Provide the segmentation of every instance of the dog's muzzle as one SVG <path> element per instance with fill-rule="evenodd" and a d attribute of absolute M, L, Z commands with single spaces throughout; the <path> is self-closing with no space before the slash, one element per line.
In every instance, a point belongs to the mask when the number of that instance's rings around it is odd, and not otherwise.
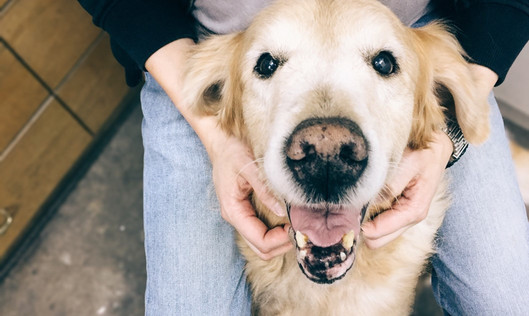
<path fill-rule="evenodd" d="M 360 231 L 360 227 L 367 205 L 355 206 L 341 204 L 348 193 L 357 183 L 367 165 L 368 157 L 368 144 L 358 125 L 348 119 L 337 117 L 330 118 L 311 118 L 300 123 L 294 130 L 285 145 L 286 163 L 290 170 L 293 178 L 309 200 L 303 205 L 288 205 L 288 213 L 292 228 L 291 237 L 296 246 L 298 263 L 305 275 L 311 280 L 318 283 L 331 283 L 343 277 L 352 266 L 355 260 L 355 247 Z"/>

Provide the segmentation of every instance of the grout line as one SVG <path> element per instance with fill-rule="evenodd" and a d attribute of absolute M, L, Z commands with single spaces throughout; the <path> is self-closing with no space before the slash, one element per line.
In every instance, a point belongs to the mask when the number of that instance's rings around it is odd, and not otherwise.
<path fill-rule="evenodd" d="M 14 56 L 17 61 L 21 63 L 24 68 L 43 86 L 50 96 L 56 99 L 59 103 L 74 119 L 91 137 L 94 137 L 94 133 L 81 119 L 73 110 L 66 105 L 66 104 L 44 80 L 37 74 L 21 56 L 17 54 L 15 50 L 0 36 L 0 44 L 3 44 L 10 53 Z M 45 102 L 40 105 L 39 108 L 45 105 L 48 100 L 46 98 Z M 40 113 L 38 109 L 32 116 L 33 117 L 38 113 Z M 3 152 L 0 157 L 4 156 Z M 90 48 L 94 45 L 92 44 Z"/>
<path fill-rule="evenodd" d="M 95 136 L 94 130 L 93 132 L 90 127 L 85 124 L 84 122 L 57 93 L 70 78 L 71 78 L 81 65 L 81 64 L 85 62 L 91 54 L 105 37 L 105 32 L 101 31 L 95 39 L 81 55 L 64 77 L 60 81 L 56 86 L 52 93 L 55 97 L 59 103 L 70 115 L 74 117 L 83 128 L 93 137 Z"/>
<path fill-rule="evenodd" d="M 60 80 L 58 84 L 56 85 L 55 90 L 60 90 L 65 83 L 70 79 L 81 64 L 87 60 L 90 55 L 104 38 L 105 36 L 105 32 L 101 31 L 100 33 L 93 41 L 88 47 L 81 55 L 74 64 L 64 77 Z"/>
<path fill-rule="evenodd" d="M 2 152 L 0 154 L 0 162 L 4 160 L 19 141 L 33 125 L 44 111 L 48 108 L 49 104 L 51 104 L 53 100 L 53 96 L 49 95 L 46 98 L 32 115 L 29 119 L 27 123 L 22 127 L 12 139 Z"/>
<path fill-rule="evenodd" d="M 67 111 L 82 128 L 93 138 L 95 134 L 86 124 L 62 99 L 62 98 L 54 93 L 52 93 L 52 95 L 55 99 L 60 104 L 63 109 Z"/>
<path fill-rule="evenodd" d="M 0 6 L 0 16 L 3 15 L 5 9 L 7 12 L 8 7 L 15 1 L 13 0 L 7 0 L 5 4 L 4 2 L 4 5 Z"/>

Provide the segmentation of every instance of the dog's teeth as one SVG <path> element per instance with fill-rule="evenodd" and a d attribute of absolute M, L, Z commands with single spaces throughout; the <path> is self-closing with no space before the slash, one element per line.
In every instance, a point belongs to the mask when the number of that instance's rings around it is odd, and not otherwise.
<path fill-rule="evenodd" d="M 328 261 L 326 261 L 325 264 L 325 268 L 328 269 L 330 265 Z"/>
<path fill-rule="evenodd" d="M 300 250 L 299 253 L 300 259 L 303 259 L 301 260 L 305 259 L 306 255 L 307 255 L 307 251 L 305 250 Z"/>
<path fill-rule="evenodd" d="M 351 230 L 349 233 L 345 234 L 342 238 L 342 243 L 345 249 L 348 251 L 351 249 L 354 244 L 355 238 L 355 234 L 354 230 Z"/>
<path fill-rule="evenodd" d="M 302 233 L 297 231 L 296 230 L 295 235 L 296 241 L 299 248 L 303 248 L 307 245 L 308 239 L 309 238 Z"/>
<path fill-rule="evenodd" d="M 346 260 L 346 254 L 344 252 L 340 252 L 340 258 L 342 262 Z"/>

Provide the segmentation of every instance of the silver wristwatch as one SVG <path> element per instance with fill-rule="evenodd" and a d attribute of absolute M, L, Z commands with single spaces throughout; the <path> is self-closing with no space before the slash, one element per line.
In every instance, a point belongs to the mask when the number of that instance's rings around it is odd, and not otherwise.
<path fill-rule="evenodd" d="M 460 159 L 465 152 L 468 146 L 468 143 L 465 138 L 457 122 L 454 118 L 448 117 L 446 119 L 446 125 L 443 130 L 453 143 L 453 152 L 447 164 L 446 168 L 450 167 Z"/>

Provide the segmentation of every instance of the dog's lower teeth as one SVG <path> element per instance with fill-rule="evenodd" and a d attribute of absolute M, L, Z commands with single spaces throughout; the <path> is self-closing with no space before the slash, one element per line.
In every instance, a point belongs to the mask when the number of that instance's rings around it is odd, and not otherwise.
<path fill-rule="evenodd" d="M 296 242 L 299 248 L 303 248 L 307 245 L 308 239 L 309 238 L 302 233 L 297 231 L 296 230 L 295 235 Z"/>
<path fill-rule="evenodd" d="M 351 230 L 349 233 L 345 234 L 342 238 L 342 243 L 345 249 L 348 251 L 351 249 L 354 244 L 355 238 L 355 234 L 354 230 Z"/>
<path fill-rule="evenodd" d="M 344 252 L 340 252 L 340 258 L 342 262 L 346 260 L 346 254 Z"/>
<path fill-rule="evenodd" d="M 329 262 L 325 262 L 325 268 L 328 269 L 330 265 Z"/>

